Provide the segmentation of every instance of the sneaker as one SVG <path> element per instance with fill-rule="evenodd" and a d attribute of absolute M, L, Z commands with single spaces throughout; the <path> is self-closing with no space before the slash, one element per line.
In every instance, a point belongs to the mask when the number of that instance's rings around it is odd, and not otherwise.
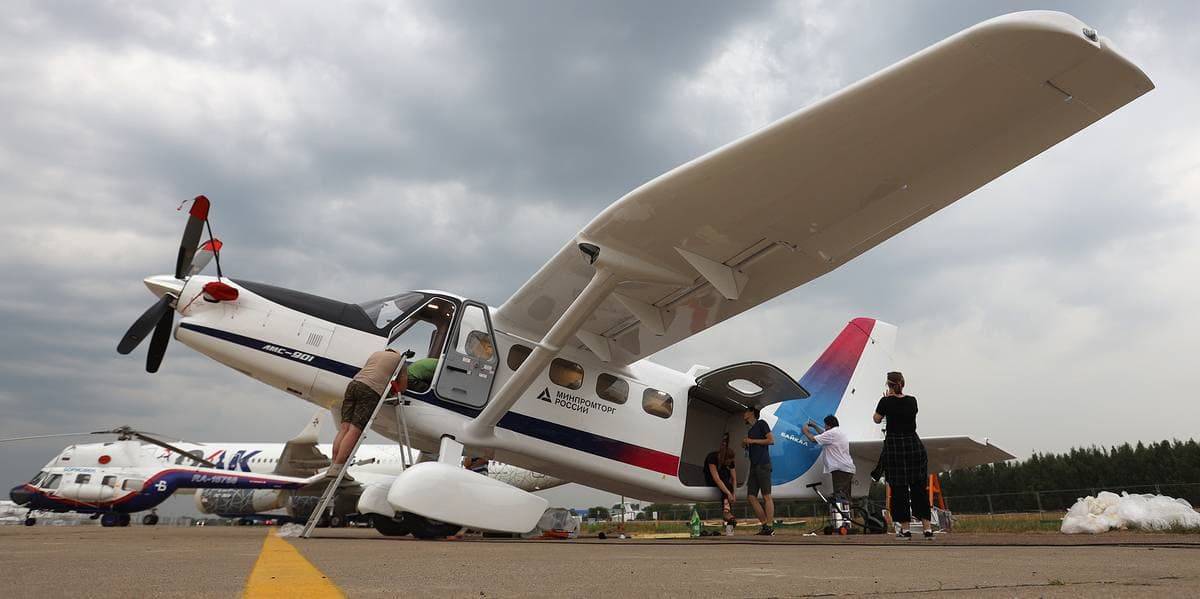
<path fill-rule="evenodd" d="M 933 540 L 934 536 L 934 534 L 931 530 L 928 530 L 924 531 L 923 535 L 926 540 Z"/>
<path fill-rule="evenodd" d="M 761 536 L 774 536 L 775 532 L 773 528 L 769 526 L 763 525 L 760 530 L 756 535 Z"/>
<path fill-rule="evenodd" d="M 897 532 L 896 537 L 898 539 L 903 539 L 908 540 L 912 538 L 912 534 L 911 531 L 903 531 L 901 532 Z"/>

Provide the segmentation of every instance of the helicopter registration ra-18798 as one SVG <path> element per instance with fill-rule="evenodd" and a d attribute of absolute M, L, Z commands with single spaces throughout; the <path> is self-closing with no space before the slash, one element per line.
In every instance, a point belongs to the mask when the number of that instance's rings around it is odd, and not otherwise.
<path fill-rule="evenodd" d="M 221 275 L 218 255 L 217 278 L 190 274 L 210 205 L 201 195 L 192 206 L 175 273 L 144 280 L 160 300 L 132 327 L 119 348 L 126 353 L 154 329 L 147 367 L 156 370 L 173 328 L 173 312 L 182 315 L 174 338 L 238 371 L 328 409 L 340 403 L 345 385 L 372 352 L 390 346 L 439 361 L 429 387 L 408 389 L 404 421 L 384 410 L 372 427 L 393 440 L 407 423 L 415 447 L 439 454 L 439 460 L 407 468 L 388 489 L 362 493 L 359 510 L 387 517 L 432 519 L 484 529 L 530 530 L 547 503 L 541 498 L 459 468 L 464 451 L 606 490 L 650 500 L 715 500 L 716 490 L 705 485 L 700 464 L 725 432 L 740 440 L 745 407 L 760 408 L 776 433 L 771 451 L 776 498 L 812 496 L 805 485 L 822 477 L 812 466 L 819 452 L 798 433 L 804 422 L 837 412 L 864 474 L 878 457 L 880 429 L 869 424 L 896 328 L 870 319 L 855 319 L 800 381 L 761 361 L 680 372 L 649 362 L 646 357 L 831 271 L 1153 89 L 1153 83 L 1106 39 L 1069 14 L 1029 11 L 999 17 L 965 30 L 748 136 L 689 162 L 639 187 L 604 210 L 498 308 L 452 292 L 415 291 L 357 305 Z M 927 438 L 932 470 L 991 461 L 1009 455 L 966 437 Z"/>

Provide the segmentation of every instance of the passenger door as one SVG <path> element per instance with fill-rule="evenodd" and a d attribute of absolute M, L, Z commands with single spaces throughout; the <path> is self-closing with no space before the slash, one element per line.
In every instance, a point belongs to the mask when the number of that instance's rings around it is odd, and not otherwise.
<path fill-rule="evenodd" d="M 493 332 L 486 306 L 476 302 L 469 301 L 464 303 L 446 351 L 437 380 L 436 393 L 441 399 L 480 409 L 487 403 L 495 376 L 498 361 Z"/>

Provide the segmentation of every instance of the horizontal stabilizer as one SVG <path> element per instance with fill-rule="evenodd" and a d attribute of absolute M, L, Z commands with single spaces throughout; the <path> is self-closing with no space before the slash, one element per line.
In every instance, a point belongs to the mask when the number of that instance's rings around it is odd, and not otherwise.
<path fill-rule="evenodd" d="M 937 473 L 1005 461 L 1016 458 L 1012 454 L 990 443 L 987 439 L 980 441 L 968 436 L 922 437 L 928 456 L 930 473 Z M 850 442 L 850 452 L 856 462 L 877 463 L 883 446 L 883 440 Z"/>

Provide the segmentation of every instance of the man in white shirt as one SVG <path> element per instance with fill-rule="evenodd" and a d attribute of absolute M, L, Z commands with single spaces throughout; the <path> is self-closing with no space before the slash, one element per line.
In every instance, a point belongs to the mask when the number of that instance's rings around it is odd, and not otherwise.
<path fill-rule="evenodd" d="M 851 485 L 855 467 L 849 451 L 849 440 L 845 432 L 839 428 L 839 421 L 835 416 L 829 415 L 824 418 L 826 429 L 822 432 L 819 426 L 811 420 L 804 425 L 802 432 L 810 440 L 819 444 L 822 448 L 822 456 L 824 463 L 824 472 L 831 475 L 833 494 L 835 499 L 847 502 L 851 500 Z"/>

